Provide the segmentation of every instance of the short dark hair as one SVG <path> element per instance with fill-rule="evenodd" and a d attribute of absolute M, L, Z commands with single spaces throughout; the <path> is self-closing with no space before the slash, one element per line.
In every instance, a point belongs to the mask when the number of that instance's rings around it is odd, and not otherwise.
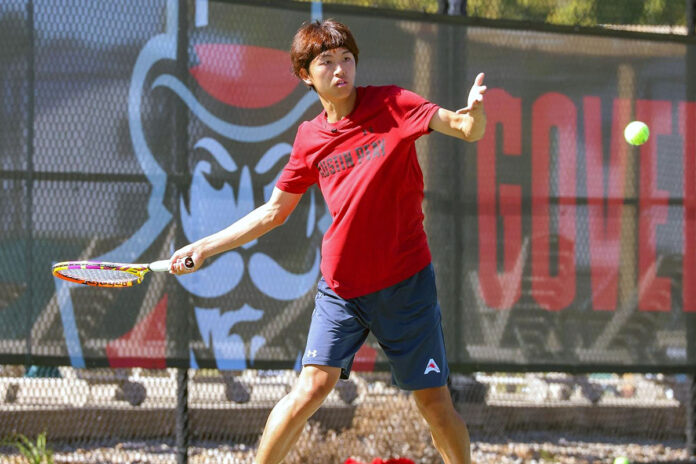
<path fill-rule="evenodd" d="M 291 47 L 290 54 L 294 74 L 300 79 L 300 70 L 304 69 L 308 72 L 311 61 L 317 56 L 327 50 L 343 47 L 350 51 L 354 57 L 357 66 L 359 50 L 350 29 L 345 25 L 333 19 L 328 19 L 323 21 L 317 20 L 303 24 L 298 30 L 293 39 Z"/>

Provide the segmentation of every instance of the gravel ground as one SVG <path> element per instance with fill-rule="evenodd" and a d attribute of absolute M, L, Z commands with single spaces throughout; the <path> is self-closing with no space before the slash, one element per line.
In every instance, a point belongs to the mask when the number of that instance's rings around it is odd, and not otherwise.
<path fill-rule="evenodd" d="M 472 441 L 472 460 L 476 463 L 498 463 L 502 464 L 537 463 L 612 463 L 616 456 L 626 456 L 633 462 L 686 462 L 686 451 L 677 443 L 668 444 L 654 443 L 635 443 L 596 441 L 581 437 L 560 437 L 547 434 L 545 438 L 534 436 L 527 438 L 522 435 L 491 441 Z M 111 446 L 57 451 L 54 455 L 54 463 L 106 464 L 111 463 L 168 464 L 176 462 L 175 450 L 169 445 L 140 442 L 128 442 Z M 253 447 L 216 445 L 204 446 L 195 446 L 190 449 L 188 462 L 192 464 L 214 463 L 251 464 L 253 460 Z M 364 453 L 321 449 L 327 444 L 319 444 L 312 456 L 295 452 L 285 462 L 292 464 L 343 464 L 349 456 L 368 463 L 374 459 Z M 419 464 L 438 464 L 442 463 L 431 446 L 425 446 L 417 453 L 380 454 L 383 459 L 400 456 L 409 458 Z M 15 455 L 0 456 L 0 462 L 10 464 L 26 463 L 25 459 Z M 310 426 L 305 434 L 313 433 Z"/>

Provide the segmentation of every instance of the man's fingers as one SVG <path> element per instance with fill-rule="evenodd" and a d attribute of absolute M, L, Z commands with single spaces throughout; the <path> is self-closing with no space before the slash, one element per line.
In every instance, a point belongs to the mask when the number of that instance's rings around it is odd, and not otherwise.
<path fill-rule="evenodd" d="M 485 77 L 485 73 L 482 72 L 478 74 L 475 79 L 475 84 L 479 86 L 483 85 L 483 82 Z"/>
<path fill-rule="evenodd" d="M 193 270 L 185 266 L 185 262 L 186 256 L 179 257 L 175 255 L 170 260 L 170 272 L 178 274 L 192 271 Z"/>

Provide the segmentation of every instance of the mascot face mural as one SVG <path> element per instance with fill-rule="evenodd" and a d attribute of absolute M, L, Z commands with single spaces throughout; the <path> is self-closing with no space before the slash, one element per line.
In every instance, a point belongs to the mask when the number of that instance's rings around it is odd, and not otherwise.
<path fill-rule="evenodd" d="M 164 258 L 179 247 L 224 228 L 267 201 L 288 158 L 298 125 L 320 111 L 317 95 L 305 89 L 291 73 L 287 47 L 296 25 L 307 19 L 302 13 L 197 0 L 185 34 L 180 34 L 179 0 L 166 0 L 163 32 L 148 39 L 139 51 L 127 87 L 127 134 L 131 145 L 114 147 L 117 155 L 126 154 L 122 168 L 130 174 L 144 174 L 148 190 L 110 216 L 129 219 L 118 223 L 121 229 L 97 257 L 91 244 L 83 258 L 130 263 Z M 147 296 L 131 291 L 126 307 L 109 300 L 111 293 L 100 293 L 104 301 L 96 303 L 87 291 L 55 279 L 56 295 L 67 352 L 73 367 L 86 367 L 86 358 L 105 356 L 112 367 L 166 367 L 172 359 L 188 356 L 191 365 L 236 370 L 259 366 L 255 360 L 285 365 L 303 352 L 308 316 L 313 306 L 313 288 L 319 277 L 320 242 L 331 221 L 318 190 L 311 188 L 281 229 L 207 261 L 197 273 L 176 278 L 152 279 L 143 288 Z M 193 310 L 196 328 L 190 328 L 183 313 Z M 102 328 L 111 319 L 110 334 L 105 338 Z M 78 312 L 73 306 L 73 297 L 77 298 Z"/>

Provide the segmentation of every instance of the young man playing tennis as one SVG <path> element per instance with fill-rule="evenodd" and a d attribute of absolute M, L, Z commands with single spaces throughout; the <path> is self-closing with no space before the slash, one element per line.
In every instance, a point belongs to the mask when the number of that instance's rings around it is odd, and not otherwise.
<path fill-rule="evenodd" d="M 447 464 L 470 463 L 469 437 L 466 425 L 455 410 L 447 388 L 448 369 L 430 252 L 422 222 L 423 179 L 414 148 L 415 139 L 433 130 L 472 142 L 482 138 L 487 124 L 483 107 L 483 73 L 477 76 L 469 94 L 467 107 L 454 112 L 439 107 L 419 96 L 396 86 L 354 87 L 359 50 L 348 27 L 333 20 L 304 24 L 294 37 L 290 54 L 295 74 L 317 93 L 325 110 L 315 118 L 300 125 L 290 158 L 268 202 L 227 228 L 183 248 L 171 257 L 171 272 L 188 273 L 180 261 L 190 255 L 198 269 L 208 257 L 240 246 L 283 224 L 310 186 L 318 183 L 334 221 L 323 238 L 321 273 L 302 369 L 294 389 L 275 406 L 269 417 L 257 452 L 256 463 L 280 463 L 299 437 L 308 418 L 316 411 L 341 377 L 347 378 L 356 353 L 371 330 L 390 361 L 394 381 L 400 388 L 412 391 L 418 408 L 429 425 L 434 444 Z"/>

